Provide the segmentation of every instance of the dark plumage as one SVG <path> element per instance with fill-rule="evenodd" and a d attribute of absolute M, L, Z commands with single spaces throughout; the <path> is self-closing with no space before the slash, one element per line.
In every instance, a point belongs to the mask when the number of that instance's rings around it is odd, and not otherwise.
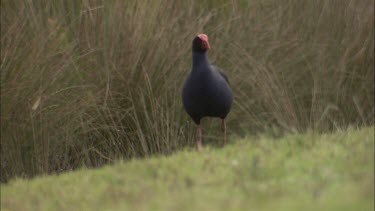
<path fill-rule="evenodd" d="M 183 104 L 186 111 L 197 125 L 197 148 L 200 149 L 201 142 L 200 121 L 203 117 L 218 117 L 222 119 L 222 127 L 224 138 L 224 145 L 226 141 L 225 126 L 225 118 L 229 112 L 232 104 L 233 98 L 232 92 L 229 86 L 228 78 L 221 70 L 214 66 L 210 65 L 207 55 L 207 51 L 210 47 L 207 35 L 203 34 L 200 34 L 195 37 L 192 43 L 193 59 L 193 67 L 185 82 L 182 94 Z"/>

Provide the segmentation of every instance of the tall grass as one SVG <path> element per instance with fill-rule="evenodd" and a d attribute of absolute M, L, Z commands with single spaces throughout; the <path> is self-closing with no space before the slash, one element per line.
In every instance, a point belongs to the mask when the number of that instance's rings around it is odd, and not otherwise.
<path fill-rule="evenodd" d="M 115 159 L 171 152 L 179 148 L 193 144 L 194 126 L 183 110 L 180 98 L 182 84 L 191 67 L 191 40 L 200 31 L 208 34 L 212 48 L 209 53 L 211 61 L 225 70 L 230 80 L 235 96 L 234 106 L 228 118 L 229 134 L 255 133 L 273 128 L 279 131 L 328 130 L 354 125 L 374 124 L 374 38 L 374 4 L 373 0 L 353 1 L 348 0 L 316 1 L 281 0 L 185 1 L 107 1 L 91 0 L 73 1 L 44 0 L 26 1 L 2 1 L 1 10 L 1 182 L 15 176 L 32 176 L 36 174 L 65 171 L 83 165 L 91 167 L 102 165 Z M 204 123 L 207 128 L 215 127 L 218 131 L 219 125 L 213 120 Z"/>

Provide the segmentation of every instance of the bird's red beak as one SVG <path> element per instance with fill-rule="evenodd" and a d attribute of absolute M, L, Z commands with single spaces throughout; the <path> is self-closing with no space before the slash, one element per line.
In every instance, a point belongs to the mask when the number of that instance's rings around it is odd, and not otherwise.
<path fill-rule="evenodd" d="M 206 49 L 210 49 L 210 46 L 208 40 L 208 36 L 205 34 L 198 34 L 197 36 L 201 39 L 203 44 Z"/>

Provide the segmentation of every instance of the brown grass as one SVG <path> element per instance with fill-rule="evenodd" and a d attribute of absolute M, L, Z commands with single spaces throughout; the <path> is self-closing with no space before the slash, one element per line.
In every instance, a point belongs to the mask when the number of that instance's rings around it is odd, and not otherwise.
<path fill-rule="evenodd" d="M 229 134 L 256 133 L 262 131 L 300 131 L 311 129 L 322 131 L 345 127 L 374 124 L 374 2 L 370 0 L 359 1 L 341 0 L 325 1 L 271 0 L 195 1 L 48 1 L 44 0 L 30 1 L 2 1 L 1 10 L 1 182 L 15 176 L 31 176 L 42 173 L 58 172 L 84 165 L 91 167 L 102 165 L 115 159 L 171 152 L 179 148 L 192 144 L 194 126 L 183 110 L 180 97 L 182 83 L 191 66 L 191 40 L 199 32 L 208 33 L 212 48 L 208 55 L 212 62 L 224 69 L 229 77 L 235 96 L 235 103 L 228 119 Z M 219 126 L 217 122 L 205 122 L 206 136 L 215 139 Z"/>

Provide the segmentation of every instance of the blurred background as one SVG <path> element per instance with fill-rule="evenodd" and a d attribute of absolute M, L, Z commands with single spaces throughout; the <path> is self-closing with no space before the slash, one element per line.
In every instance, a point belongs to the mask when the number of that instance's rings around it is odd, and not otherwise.
<path fill-rule="evenodd" d="M 165 0 L 151 1 L 89 0 L 73 1 L 51 0 L 3 0 L 1 6 L 1 179 L 2 183 L 13 177 L 29 177 L 39 174 L 66 171 L 82 166 L 93 167 L 100 166 L 113 160 L 147 156 L 158 153 L 168 154 L 187 146 L 194 146 L 195 126 L 183 109 L 181 101 L 181 90 L 183 82 L 191 67 L 191 41 L 197 33 L 207 33 L 211 47 L 208 53 L 211 62 L 224 70 L 228 76 L 235 96 L 234 104 L 227 120 L 228 135 L 233 137 L 248 134 L 268 133 L 274 136 L 310 130 L 322 132 L 374 124 L 374 2 L 370 0 L 353 1 L 347 0 L 319 0 L 311 1 L 289 0 L 223 0 L 181 1 Z M 203 120 L 204 142 L 214 144 L 220 141 L 219 120 Z"/>

